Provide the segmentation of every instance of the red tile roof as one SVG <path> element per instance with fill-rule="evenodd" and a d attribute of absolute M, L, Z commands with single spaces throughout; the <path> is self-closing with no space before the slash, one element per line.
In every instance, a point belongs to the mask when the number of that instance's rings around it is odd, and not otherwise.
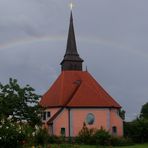
<path fill-rule="evenodd" d="M 44 107 L 70 107 L 109 107 L 120 108 L 121 106 L 104 90 L 97 82 L 88 72 L 80 71 L 62 71 L 62 72 L 55 82 L 53 84 L 49 90 L 44 94 L 40 102 L 40 105 Z"/>

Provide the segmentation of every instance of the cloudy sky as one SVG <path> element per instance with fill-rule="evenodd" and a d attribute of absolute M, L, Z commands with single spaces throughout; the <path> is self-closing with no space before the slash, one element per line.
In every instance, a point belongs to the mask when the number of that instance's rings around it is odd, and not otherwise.
<path fill-rule="evenodd" d="M 139 113 L 142 105 L 148 101 L 148 18 L 148 1 L 146 0 L 73 0 L 75 5 L 73 12 L 76 37 L 79 53 L 84 60 L 84 70 L 87 65 L 89 71 L 95 78 L 110 94 L 114 98 L 122 105 L 124 110 L 126 110 L 126 120 L 134 119 Z M 28 84 L 35 88 L 38 94 L 44 94 L 60 73 L 60 63 L 65 52 L 69 21 L 70 11 L 68 7 L 70 0 L 0 0 L 0 82 L 7 83 L 10 77 L 15 78 L 23 85 Z"/>

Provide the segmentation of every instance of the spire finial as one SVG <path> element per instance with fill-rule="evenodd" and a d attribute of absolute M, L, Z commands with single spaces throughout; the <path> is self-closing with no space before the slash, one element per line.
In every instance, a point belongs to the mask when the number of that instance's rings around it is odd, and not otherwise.
<path fill-rule="evenodd" d="M 70 7 L 71 12 L 74 6 L 73 2 L 71 1 L 69 5 Z"/>

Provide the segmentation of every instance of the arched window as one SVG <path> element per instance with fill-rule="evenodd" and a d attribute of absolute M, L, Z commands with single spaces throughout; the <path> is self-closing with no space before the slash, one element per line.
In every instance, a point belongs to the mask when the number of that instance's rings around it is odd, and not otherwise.
<path fill-rule="evenodd" d="M 91 113 L 88 113 L 86 117 L 86 123 L 90 125 L 92 125 L 93 124 L 95 120 L 95 116 Z"/>

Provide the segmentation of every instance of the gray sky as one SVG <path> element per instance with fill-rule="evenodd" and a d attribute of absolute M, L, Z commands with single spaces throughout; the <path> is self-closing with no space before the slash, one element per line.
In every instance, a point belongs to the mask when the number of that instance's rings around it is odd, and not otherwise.
<path fill-rule="evenodd" d="M 73 0 L 75 4 L 73 12 L 76 37 L 79 53 L 84 60 L 84 70 L 87 65 L 89 71 L 95 78 L 110 94 L 118 102 L 122 105 L 124 110 L 126 110 L 126 120 L 134 119 L 139 113 L 142 105 L 148 101 L 148 21 L 148 1 L 146 0 L 77 0 Z M 0 0 L 0 82 L 7 83 L 10 77 L 15 78 L 22 84 L 29 84 L 36 89 L 36 92 L 40 94 L 44 94 L 60 73 L 60 63 L 65 52 L 69 21 L 70 12 L 68 6 L 70 0 Z"/>

